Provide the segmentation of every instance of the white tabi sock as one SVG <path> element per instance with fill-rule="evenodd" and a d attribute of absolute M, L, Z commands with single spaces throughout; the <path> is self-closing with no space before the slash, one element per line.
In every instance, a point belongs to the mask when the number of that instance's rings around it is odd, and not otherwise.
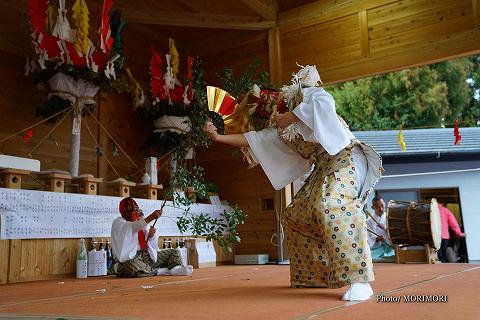
<path fill-rule="evenodd" d="M 157 275 L 170 275 L 170 270 L 167 268 L 158 268 L 157 271 Z"/>
<path fill-rule="evenodd" d="M 366 283 L 352 283 L 350 287 L 344 295 L 342 296 L 342 300 L 347 301 L 362 301 L 366 300 L 372 296 L 373 295 L 373 291 L 369 283 L 368 282 Z"/>
<path fill-rule="evenodd" d="M 193 266 L 189 265 L 187 266 L 183 266 L 179 265 L 174 267 L 170 270 L 170 274 L 175 276 L 179 276 L 183 275 L 187 276 L 192 274 L 193 272 Z"/>

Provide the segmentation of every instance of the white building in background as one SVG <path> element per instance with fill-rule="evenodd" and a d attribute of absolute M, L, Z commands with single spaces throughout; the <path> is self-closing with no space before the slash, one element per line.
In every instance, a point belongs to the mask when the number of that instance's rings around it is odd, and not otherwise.
<path fill-rule="evenodd" d="M 466 253 L 469 261 L 480 261 L 480 127 L 460 128 L 462 139 L 459 145 L 454 145 L 453 128 L 403 130 L 403 136 L 408 150 L 402 151 L 398 143 L 398 130 L 380 131 L 358 131 L 354 133 L 357 138 L 374 147 L 382 155 L 385 171 L 384 176 L 375 188 L 375 192 L 383 197 L 387 203 L 390 199 L 419 202 L 431 196 L 446 204 L 457 217 L 459 223 L 466 234 Z"/>

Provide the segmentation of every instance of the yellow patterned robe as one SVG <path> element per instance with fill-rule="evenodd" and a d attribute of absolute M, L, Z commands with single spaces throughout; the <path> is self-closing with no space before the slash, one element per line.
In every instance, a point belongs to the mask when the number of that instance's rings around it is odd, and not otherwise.
<path fill-rule="evenodd" d="M 359 141 L 353 142 L 337 155 L 332 156 L 327 153 L 320 144 L 304 141 L 300 136 L 291 141 L 284 140 L 288 146 L 299 153 L 303 158 L 313 160 L 315 164 L 314 169 L 283 215 L 282 222 L 290 255 L 291 283 L 293 287 L 322 287 L 339 288 L 354 282 L 369 282 L 374 280 L 373 268 L 370 251 L 367 241 L 366 224 L 366 218 L 362 211 L 364 199 L 359 199 L 360 189 L 355 176 L 355 168 L 351 152 L 354 145 L 360 145 Z M 369 195 L 366 191 L 364 198 Z"/>

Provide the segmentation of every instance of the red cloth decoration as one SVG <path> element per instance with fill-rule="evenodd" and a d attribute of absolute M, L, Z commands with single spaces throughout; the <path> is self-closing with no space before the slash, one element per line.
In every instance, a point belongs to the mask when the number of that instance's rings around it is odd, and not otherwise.
<path fill-rule="evenodd" d="M 152 56 L 150 62 L 150 69 L 151 79 L 150 84 L 151 92 L 152 96 L 161 100 L 165 100 L 167 95 L 166 96 L 165 83 L 161 67 L 164 63 L 163 59 L 157 51 L 153 47 L 151 48 Z"/>
<path fill-rule="evenodd" d="M 454 135 L 455 139 L 454 141 L 454 145 L 459 145 L 461 141 L 461 137 L 462 138 L 459 132 L 459 128 L 458 119 L 456 119 L 454 125 Z"/>
<path fill-rule="evenodd" d="M 25 144 L 28 144 L 29 140 L 33 137 L 33 131 L 34 130 L 30 129 L 26 131 L 22 138 Z"/>
<path fill-rule="evenodd" d="M 133 222 L 141 219 L 141 218 L 138 212 L 138 205 L 132 197 L 128 197 L 121 200 L 119 204 L 119 210 L 122 216 L 125 220 Z M 145 233 L 142 228 L 138 233 L 138 238 L 141 249 L 144 250 L 146 247 L 146 240 Z"/>
<path fill-rule="evenodd" d="M 190 56 L 188 56 L 187 61 L 187 72 L 186 76 L 189 86 L 187 96 L 188 100 L 192 101 L 193 97 L 193 79 L 192 72 L 194 60 L 194 58 Z"/>
<path fill-rule="evenodd" d="M 31 25 L 31 29 L 38 34 L 44 32 L 45 28 L 46 19 L 48 6 L 48 0 L 28 0 L 28 13 L 30 20 Z"/>

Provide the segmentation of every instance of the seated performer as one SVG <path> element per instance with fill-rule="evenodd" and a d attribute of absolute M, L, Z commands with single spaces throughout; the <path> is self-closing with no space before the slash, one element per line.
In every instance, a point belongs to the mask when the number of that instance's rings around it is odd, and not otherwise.
<path fill-rule="evenodd" d="M 380 197 L 375 197 L 372 201 L 372 208 L 375 212 L 374 219 L 370 216 L 367 220 L 367 228 L 375 233 L 368 232 L 368 243 L 371 249 L 372 259 L 374 261 L 386 261 L 393 260 L 395 253 L 388 236 L 386 226 L 386 221 L 385 204 L 384 200 Z"/>
<path fill-rule="evenodd" d="M 147 232 L 147 225 L 152 221 L 159 218 L 162 214 L 162 210 L 156 210 L 144 219 L 139 209 L 137 203 L 130 197 L 120 200 L 119 210 L 122 216 L 115 219 L 112 225 L 111 237 L 112 239 L 112 251 L 114 258 L 119 261 L 116 273 L 117 277 L 144 277 L 158 275 L 191 275 L 193 270 L 193 266 L 183 266 L 178 250 L 174 249 L 168 249 L 158 250 L 158 236 L 154 227 L 150 227 Z"/>

